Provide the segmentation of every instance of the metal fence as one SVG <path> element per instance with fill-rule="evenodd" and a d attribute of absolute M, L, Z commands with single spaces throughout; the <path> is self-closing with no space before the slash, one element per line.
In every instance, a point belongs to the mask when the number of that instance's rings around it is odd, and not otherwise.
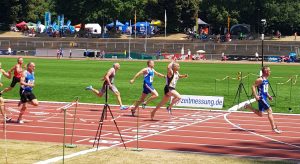
<path fill-rule="evenodd" d="M 223 52 L 226 54 L 250 55 L 254 55 L 256 52 L 260 53 L 262 48 L 261 42 L 249 43 L 225 43 L 203 42 L 168 42 L 149 40 L 123 40 L 119 42 L 112 42 L 108 40 L 94 41 L 90 41 L 87 39 L 86 41 L 82 40 L 78 41 L 49 41 L 35 40 L 37 41 L 29 40 L 0 40 L 0 49 L 6 49 L 10 47 L 14 50 L 34 50 L 38 48 L 55 49 L 60 48 L 71 49 L 69 48 L 80 49 L 93 49 L 104 50 L 107 52 L 120 52 L 129 51 L 149 53 L 156 53 L 160 50 L 166 53 L 180 53 L 183 46 L 185 50 L 190 49 L 194 54 L 198 50 L 203 50 L 210 54 L 220 54 Z M 265 55 L 286 55 L 290 52 L 294 52 L 299 53 L 300 42 L 294 42 L 294 44 L 281 44 L 269 42 L 264 44 L 264 51 Z"/>

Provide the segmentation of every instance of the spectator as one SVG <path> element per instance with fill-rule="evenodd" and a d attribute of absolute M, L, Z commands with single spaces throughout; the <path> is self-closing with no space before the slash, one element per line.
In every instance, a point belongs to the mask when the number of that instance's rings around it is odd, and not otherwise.
<path fill-rule="evenodd" d="M 255 54 L 255 58 L 257 62 L 259 59 L 259 55 L 257 51 Z"/>
<path fill-rule="evenodd" d="M 297 38 L 297 32 L 295 32 L 294 35 L 294 39 L 296 42 Z"/>
<path fill-rule="evenodd" d="M 72 58 L 72 49 L 70 49 L 69 52 L 69 58 Z"/>
<path fill-rule="evenodd" d="M 188 60 L 189 60 L 191 56 L 191 52 L 189 48 L 188 50 Z"/>
<path fill-rule="evenodd" d="M 8 47 L 8 55 L 12 55 L 12 52 L 11 47 Z"/>

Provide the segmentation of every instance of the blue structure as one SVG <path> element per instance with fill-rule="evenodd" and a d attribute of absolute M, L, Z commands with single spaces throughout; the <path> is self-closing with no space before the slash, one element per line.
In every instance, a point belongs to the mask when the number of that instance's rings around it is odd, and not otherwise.
<path fill-rule="evenodd" d="M 137 22 L 136 24 L 132 25 L 133 31 L 135 30 L 135 25 L 136 27 L 136 32 L 137 34 L 141 34 L 145 35 L 146 33 L 146 29 L 147 31 L 147 35 L 149 35 L 153 34 L 153 26 L 149 23 L 151 22 Z"/>

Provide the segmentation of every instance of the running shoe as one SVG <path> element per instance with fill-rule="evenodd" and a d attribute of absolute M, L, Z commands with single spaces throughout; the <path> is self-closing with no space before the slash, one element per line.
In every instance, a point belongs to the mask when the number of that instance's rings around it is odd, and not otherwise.
<path fill-rule="evenodd" d="M 135 115 L 136 110 L 135 112 L 135 110 L 131 109 L 131 113 L 134 118 Z"/>
<path fill-rule="evenodd" d="M 17 120 L 17 123 L 20 124 L 24 124 L 24 121 L 22 120 Z"/>
<path fill-rule="evenodd" d="M 244 105 L 244 109 L 248 109 L 250 106 L 251 105 L 247 103 Z"/>
<path fill-rule="evenodd" d="M 7 123 L 11 122 L 12 120 L 12 118 L 6 117 L 5 120 Z"/>
<path fill-rule="evenodd" d="M 142 103 L 142 108 L 145 109 L 146 105 L 146 103 Z"/>
<path fill-rule="evenodd" d="M 22 103 L 20 100 L 18 103 L 18 107 L 20 107 Z"/>
<path fill-rule="evenodd" d="M 90 86 L 86 87 L 85 90 L 92 90 L 93 88 L 91 84 Z"/>
<path fill-rule="evenodd" d="M 275 133 L 279 134 L 283 131 L 280 130 L 276 127 L 277 128 L 273 128 L 273 132 L 275 132 Z"/>
<path fill-rule="evenodd" d="M 172 110 L 169 106 L 166 108 L 169 114 L 172 115 Z"/>
<path fill-rule="evenodd" d="M 120 110 L 126 110 L 130 107 L 127 106 L 120 106 Z"/>

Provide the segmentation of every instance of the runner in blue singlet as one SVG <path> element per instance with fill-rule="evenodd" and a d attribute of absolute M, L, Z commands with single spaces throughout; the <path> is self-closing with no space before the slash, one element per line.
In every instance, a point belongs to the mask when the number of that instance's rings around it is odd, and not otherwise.
<path fill-rule="evenodd" d="M 274 99 L 269 95 L 268 90 L 269 84 L 268 77 L 269 77 L 271 72 L 269 67 L 268 66 L 264 66 L 262 69 L 262 76 L 258 78 L 252 86 L 252 92 L 255 98 L 258 102 L 258 106 L 259 108 L 258 110 L 253 108 L 250 104 L 246 104 L 245 107 L 245 108 L 250 110 L 252 111 L 259 116 L 262 117 L 264 112 L 266 111 L 268 114 L 268 118 L 272 128 L 275 133 L 281 133 L 281 132 L 277 127 L 274 120 L 272 113 L 272 109 L 268 102 L 268 98 L 270 100 Z"/>
<path fill-rule="evenodd" d="M 143 90 L 142 94 L 140 98 L 131 108 L 132 116 L 134 116 L 134 114 L 138 106 L 142 103 L 142 108 L 145 108 L 146 104 L 155 99 L 158 97 L 158 93 L 157 92 L 154 88 L 152 84 L 153 83 L 154 75 L 156 75 L 160 77 L 164 77 L 166 76 L 154 70 L 154 65 L 155 65 L 153 60 L 150 60 L 146 62 L 148 67 L 144 68 L 137 73 L 130 81 L 131 84 L 133 84 L 136 78 L 142 75 L 142 74 L 144 75 L 143 86 Z M 146 100 L 145 100 L 148 94 L 150 94 L 151 92 L 151 96 Z"/>

